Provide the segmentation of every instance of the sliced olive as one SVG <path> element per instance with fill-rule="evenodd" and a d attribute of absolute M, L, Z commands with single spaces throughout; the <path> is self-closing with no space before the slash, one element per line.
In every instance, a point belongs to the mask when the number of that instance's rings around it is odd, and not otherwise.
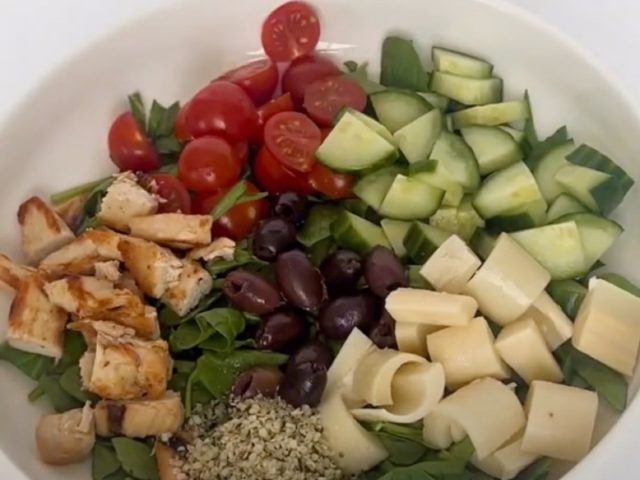
<path fill-rule="evenodd" d="M 280 294 L 276 288 L 261 277 L 253 273 L 242 270 L 236 270 L 229 273 L 225 278 L 223 286 L 223 291 L 232 304 L 238 308 L 246 312 L 258 315 L 262 315 L 272 312 L 282 304 L 282 300 Z"/>
<path fill-rule="evenodd" d="M 406 270 L 400 261 L 390 249 L 382 246 L 376 246 L 370 251 L 365 260 L 364 267 L 364 276 L 371 292 L 380 297 L 384 298 L 395 289 L 408 286 L 408 278 Z"/>
<path fill-rule="evenodd" d="M 288 303 L 296 307 L 309 312 L 317 312 L 326 299 L 327 295 L 325 283 L 318 269 L 316 269 L 305 254 L 299 250 L 293 250 L 279 255 L 276 264 L 276 277 L 281 290 Z"/>

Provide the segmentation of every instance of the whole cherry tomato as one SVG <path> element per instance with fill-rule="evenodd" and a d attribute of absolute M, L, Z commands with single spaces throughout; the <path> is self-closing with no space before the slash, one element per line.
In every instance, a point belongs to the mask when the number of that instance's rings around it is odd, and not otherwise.
<path fill-rule="evenodd" d="M 225 80 L 233 83 L 242 88 L 253 101 L 255 105 L 261 105 L 270 100 L 274 93 L 278 83 L 279 75 L 277 65 L 271 60 L 267 58 L 253 61 L 228 71 L 219 77 L 220 80 Z"/>
<path fill-rule="evenodd" d="M 330 59 L 318 55 L 301 57 L 293 61 L 283 73 L 282 82 L 282 88 L 283 92 L 291 94 L 295 106 L 299 108 L 303 106 L 305 89 L 313 83 L 324 78 L 338 76 L 342 74 L 340 70 Z"/>
<path fill-rule="evenodd" d="M 164 200 L 159 203 L 158 213 L 163 213 L 180 212 L 186 214 L 191 214 L 191 198 L 186 188 L 175 176 L 164 173 L 156 173 L 148 175 L 155 181 L 157 189 L 156 193 Z"/>
<path fill-rule="evenodd" d="M 329 168 L 320 163 L 316 163 L 308 175 L 308 179 L 311 186 L 321 193 L 332 199 L 341 199 L 353 197 L 353 193 L 351 188 L 355 180 L 353 176 L 347 174 L 335 172 Z"/>
<path fill-rule="evenodd" d="M 241 164 L 236 151 L 225 139 L 219 137 L 211 136 L 198 138 L 188 143 L 180 155 L 178 162 L 178 179 L 190 190 L 196 192 L 213 192 L 232 185 L 238 180 L 241 172 Z"/>
<path fill-rule="evenodd" d="M 258 152 L 253 167 L 253 174 L 258 184 L 265 190 L 272 194 L 282 193 L 291 191 L 305 195 L 312 195 L 315 191 L 309 183 L 306 175 L 288 169 L 273 156 L 264 145 Z"/>
<path fill-rule="evenodd" d="M 296 112 L 282 112 L 275 115 L 268 120 L 264 129 L 264 143 L 270 151 L 282 164 L 291 169 L 300 172 L 309 172 L 316 162 L 315 153 L 321 143 L 321 133 L 319 129 L 306 115 Z"/>
<path fill-rule="evenodd" d="M 192 134 L 189 131 L 186 124 L 186 113 L 189 106 L 189 102 L 182 106 L 177 115 L 174 124 L 174 130 L 173 132 L 176 139 L 182 142 L 186 142 L 192 140 L 193 138 Z"/>
<path fill-rule="evenodd" d="M 318 80 L 310 85 L 305 91 L 304 100 L 304 108 L 308 114 L 318 125 L 327 127 L 332 125 L 337 115 L 343 108 L 348 107 L 359 111 L 363 111 L 367 102 L 367 95 L 364 91 L 357 83 L 350 79 L 343 76 L 336 76 Z"/>
<path fill-rule="evenodd" d="M 257 111 L 260 124 L 263 126 L 273 116 L 278 113 L 295 110 L 291 95 L 286 93 L 260 106 Z"/>
<path fill-rule="evenodd" d="M 276 62 L 286 62 L 314 51 L 320 36 L 320 24 L 317 16 L 311 7 L 305 3 L 297 1 L 290 1 L 273 10 L 263 22 L 261 38 L 263 47 L 267 55 Z"/>
<path fill-rule="evenodd" d="M 147 137 L 136 121 L 133 115 L 129 112 L 125 112 L 118 116 L 112 124 L 108 133 L 108 148 L 110 157 L 114 164 L 122 171 L 130 170 L 145 172 L 159 168 L 160 163 L 158 154 L 151 142 Z"/>

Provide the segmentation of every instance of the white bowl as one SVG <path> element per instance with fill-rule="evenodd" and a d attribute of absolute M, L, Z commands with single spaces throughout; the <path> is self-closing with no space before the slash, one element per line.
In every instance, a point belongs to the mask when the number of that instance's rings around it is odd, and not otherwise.
<path fill-rule="evenodd" d="M 89 48 L 44 81 L 39 89 L 17 110 L 0 131 L 1 164 L 0 243 L 3 252 L 20 257 L 15 215 L 17 205 L 30 194 L 47 194 L 113 171 L 106 152 L 106 133 L 111 120 L 126 107 L 126 94 L 139 89 L 147 100 L 157 98 L 161 101 L 183 100 L 219 72 L 260 54 L 259 32 L 262 19 L 281 0 L 240 0 L 232 2 L 208 0 L 185 0 L 120 29 Z M 382 37 L 389 32 L 402 32 L 414 39 L 425 60 L 433 43 L 485 56 L 495 64 L 497 73 L 505 79 L 506 98 L 520 98 L 525 88 L 530 90 L 539 132 L 547 134 L 560 125 L 567 125 L 578 142 L 587 142 L 609 154 L 633 176 L 640 179 L 640 164 L 635 161 L 637 140 L 640 135 L 640 118 L 616 83 L 568 40 L 522 11 L 496 0 L 317 0 L 321 17 L 323 47 L 344 59 L 371 60 L 372 73 L 376 73 Z M 33 431 L 42 406 L 29 404 L 25 396 L 33 385 L 12 367 L 0 364 L 0 448 L 30 479 L 89 479 L 86 465 L 49 469 L 35 459 Z M 634 188 L 614 216 L 627 230 L 605 261 L 610 268 L 638 281 L 636 250 L 640 236 L 640 223 L 634 220 L 633 212 L 640 199 L 640 192 Z M 627 417 L 640 417 L 640 405 L 635 402 L 607 438 L 567 478 L 577 479 L 598 478 L 591 469 L 603 467 L 618 441 L 638 443 L 639 437 Z M 0 317 L 6 317 L 10 298 L 5 294 L 0 301 Z M 599 425 L 599 432 L 605 432 L 614 420 L 609 416 Z M 9 472 L 1 478 L 14 478 Z"/>

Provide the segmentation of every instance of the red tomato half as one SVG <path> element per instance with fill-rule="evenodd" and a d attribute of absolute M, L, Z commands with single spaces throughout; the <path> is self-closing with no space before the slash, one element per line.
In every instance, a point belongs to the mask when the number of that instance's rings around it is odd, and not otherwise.
<path fill-rule="evenodd" d="M 110 157 L 114 164 L 122 171 L 130 170 L 146 172 L 160 167 L 159 157 L 153 145 L 139 126 L 133 116 L 130 112 L 125 112 L 116 118 L 109 129 L 108 136 L 108 148 Z"/>
<path fill-rule="evenodd" d="M 363 89 L 355 82 L 343 76 L 323 78 L 313 83 L 305 90 L 304 101 L 304 107 L 308 114 L 318 125 L 327 127 L 332 125 L 337 114 L 345 107 L 349 107 L 359 111 L 364 110 L 367 100 L 367 96 Z"/>
<path fill-rule="evenodd" d="M 214 81 L 197 93 L 189 103 L 189 107 L 186 112 L 186 125 L 189 132 L 196 138 L 208 135 L 220 135 L 233 143 L 254 138 L 258 129 L 258 119 L 256 109 L 250 97 L 238 86 L 228 81 Z"/>
<path fill-rule="evenodd" d="M 308 182 L 306 175 L 289 170 L 283 165 L 271 154 L 267 148 L 263 146 L 260 149 L 256 157 L 253 167 L 253 174 L 259 185 L 265 190 L 272 194 L 277 194 L 287 192 L 294 192 L 309 196 L 315 192 Z"/>
<path fill-rule="evenodd" d="M 311 52 L 316 48 L 320 35 L 320 24 L 317 16 L 311 7 L 302 2 L 292 1 L 284 4 L 272 11 L 263 23 L 261 37 L 262 45 L 268 57 L 277 62 L 287 62 Z"/>
<path fill-rule="evenodd" d="M 229 71 L 220 76 L 219 79 L 231 82 L 242 88 L 253 101 L 255 105 L 261 105 L 270 100 L 277 86 L 279 77 L 278 69 L 275 63 L 268 58 L 253 61 Z"/>
<path fill-rule="evenodd" d="M 283 164 L 290 169 L 300 172 L 309 172 L 316 162 L 315 153 L 321 142 L 321 133 L 319 129 L 306 115 L 296 112 L 283 112 L 275 115 L 265 124 L 264 139 L 265 144 L 272 154 Z"/>
<path fill-rule="evenodd" d="M 244 141 L 243 142 L 239 142 L 234 145 L 234 149 L 235 151 L 241 166 L 242 167 L 247 163 L 249 155 L 249 147 L 248 142 Z"/>
<path fill-rule="evenodd" d="M 291 95 L 288 93 L 287 93 L 266 103 L 259 107 L 257 111 L 260 124 L 263 125 L 273 116 L 278 113 L 288 111 L 293 111 L 294 107 Z"/>
<path fill-rule="evenodd" d="M 341 75 L 339 68 L 330 60 L 325 57 L 316 55 L 303 57 L 294 60 L 284 72 L 282 79 L 282 90 L 291 94 L 294 103 L 297 107 L 301 107 L 304 101 L 304 94 L 307 87 L 314 82 L 323 78 Z"/>
<path fill-rule="evenodd" d="M 174 135 L 176 139 L 182 142 L 186 142 L 192 140 L 193 138 L 192 134 L 189 131 L 186 124 L 186 113 L 190 103 L 188 102 L 182 106 L 176 117 L 174 124 Z"/>
<path fill-rule="evenodd" d="M 164 201 L 159 204 L 158 213 L 163 213 L 180 212 L 186 214 L 191 214 L 191 201 L 189 193 L 183 184 L 174 176 L 164 173 L 156 173 L 149 176 L 154 180 L 157 187 L 157 195 L 161 197 Z"/>
<path fill-rule="evenodd" d="M 190 190 L 196 192 L 213 192 L 232 185 L 238 180 L 241 172 L 241 164 L 235 149 L 226 141 L 219 137 L 213 136 L 209 137 L 202 137 L 189 142 L 181 153 L 178 162 L 178 179 Z"/>
<path fill-rule="evenodd" d="M 353 197 L 351 188 L 355 180 L 353 176 L 347 174 L 335 172 L 322 164 L 316 162 L 308 177 L 310 185 L 321 193 L 332 199 L 341 199 Z"/>

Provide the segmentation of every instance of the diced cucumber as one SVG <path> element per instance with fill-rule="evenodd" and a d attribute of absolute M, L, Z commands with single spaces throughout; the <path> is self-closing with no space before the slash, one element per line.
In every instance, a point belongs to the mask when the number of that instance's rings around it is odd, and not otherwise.
<path fill-rule="evenodd" d="M 371 102 L 378 119 L 392 134 L 434 108 L 421 96 L 413 92 L 395 89 L 389 89 L 384 91 L 375 93 L 370 96 Z"/>
<path fill-rule="evenodd" d="M 545 201 L 541 197 L 538 199 L 511 210 L 506 211 L 496 216 L 486 220 L 488 228 L 497 231 L 504 231 L 508 232 L 531 228 L 536 226 L 540 226 L 546 223 L 546 214 L 547 206 Z"/>
<path fill-rule="evenodd" d="M 512 238 L 516 241 L 549 272 L 553 279 L 567 279 L 577 277 L 586 273 L 585 266 L 585 257 L 580 234 L 576 223 L 572 221 L 549 225 L 511 233 Z"/>
<path fill-rule="evenodd" d="M 406 255 L 406 250 L 403 241 L 412 223 L 410 222 L 388 219 L 383 219 L 380 224 L 393 250 L 397 256 L 401 258 Z"/>
<path fill-rule="evenodd" d="M 486 260 L 490 254 L 497 240 L 497 235 L 490 233 L 483 229 L 478 228 L 474 233 L 472 237 L 470 242 L 470 246 L 472 249 L 481 259 Z"/>
<path fill-rule="evenodd" d="M 480 176 L 476 159 L 472 151 L 462 138 L 455 134 L 443 130 L 437 140 L 429 157 L 438 161 L 438 168 L 443 170 L 449 178 L 462 186 L 466 192 L 474 192 L 478 188 L 480 181 Z"/>
<path fill-rule="evenodd" d="M 346 211 L 342 211 L 333 222 L 331 226 L 331 233 L 333 237 L 340 246 L 354 251 L 362 255 L 366 255 L 374 246 L 381 245 L 390 248 L 390 245 L 381 227 L 351 213 Z"/>
<path fill-rule="evenodd" d="M 516 141 L 512 138 L 510 134 L 497 127 L 481 126 L 469 126 L 461 129 L 461 133 L 465 141 L 472 150 L 479 166 L 480 175 L 486 175 L 492 172 L 506 167 L 522 160 L 522 153 Z"/>
<path fill-rule="evenodd" d="M 375 223 L 379 223 L 380 217 L 376 210 L 359 198 L 352 198 L 341 201 L 341 205 L 348 211 Z"/>
<path fill-rule="evenodd" d="M 430 217 L 429 222 L 430 225 L 440 229 L 457 235 L 464 240 L 468 242 L 472 237 L 476 229 L 484 227 L 485 223 L 472 206 L 470 199 L 466 198 L 458 207 L 441 207 Z"/>
<path fill-rule="evenodd" d="M 569 165 L 560 168 L 554 177 L 557 182 L 565 192 L 571 194 L 592 211 L 602 212 L 606 202 L 608 202 L 607 195 L 613 195 L 618 189 L 618 185 L 614 178 L 610 175 L 590 168 L 574 165 Z"/>
<path fill-rule="evenodd" d="M 372 208 L 378 211 L 397 174 L 402 173 L 402 168 L 393 166 L 381 169 L 368 174 L 356 182 L 352 189 L 354 194 Z"/>
<path fill-rule="evenodd" d="M 551 204 L 547 212 L 547 222 L 550 223 L 563 216 L 574 213 L 588 212 L 590 210 L 582 204 L 576 199 L 570 195 L 562 192 Z"/>
<path fill-rule="evenodd" d="M 572 221 L 576 223 L 583 244 L 585 260 L 585 273 L 600 259 L 622 233 L 623 229 L 620 225 L 613 221 L 603 217 L 590 213 L 574 213 L 562 217 L 556 220 L 556 223 Z"/>
<path fill-rule="evenodd" d="M 458 129 L 466 126 L 477 125 L 496 126 L 508 123 L 520 121 L 528 119 L 531 115 L 528 103 L 524 100 L 520 101 L 511 101 L 474 107 L 463 110 L 450 114 L 452 119 L 454 128 Z"/>
<path fill-rule="evenodd" d="M 394 140 L 409 163 L 415 163 L 419 161 L 428 159 L 431 152 L 442 130 L 442 115 L 439 110 L 435 109 L 423 115 L 396 131 L 393 135 Z"/>
<path fill-rule="evenodd" d="M 318 161 L 335 170 L 349 172 L 360 171 L 384 165 L 393 162 L 398 156 L 398 152 L 395 146 L 385 139 L 361 120 L 349 112 L 345 112 L 315 153 Z"/>
<path fill-rule="evenodd" d="M 466 54 L 438 47 L 432 47 L 432 61 L 435 70 L 446 73 L 474 78 L 490 78 L 493 70 L 493 65 L 481 59 Z"/>
<path fill-rule="evenodd" d="M 572 152 L 575 148 L 574 142 L 570 140 L 552 149 L 537 161 L 533 170 L 534 175 L 543 196 L 547 202 L 551 202 L 561 194 L 564 190 L 562 186 L 556 181 L 555 176 L 560 169 L 571 164 L 566 159 L 567 155 Z"/>
<path fill-rule="evenodd" d="M 434 108 L 438 109 L 442 112 L 445 112 L 447 110 L 449 103 L 449 99 L 444 96 L 434 92 L 425 92 L 421 93 L 417 93 L 427 100 L 429 104 L 431 104 Z"/>
<path fill-rule="evenodd" d="M 464 189 L 459 184 L 455 183 L 451 183 L 447 185 L 444 196 L 442 200 L 442 205 L 445 206 L 456 207 L 460 205 L 464 196 Z"/>
<path fill-rule="evenodd" d="M 393 136 L 386 127 L 371 117 L 363 113 L 351 108 L 347 107 L 340 112 L 336 118 L 336 123 L 344 114 L 348 112 L 360 120 L 370 128 L 392 144 L 395 142 Z"/>
<path fill-rule="evenodd" d="M 465 105 L 483 105 L 498 102 L 502 99 L 502 79 L 496 77 L 482 79 L 465 77 L 435 71 L 432 75 L 430 86 L 431 90 Z"/>
<path fill-rule="evenodd" d="M 574 319 L 587 293 L 587 288 L 575 280 L 552 280 L 548 285 L 546 290 L 552 298 L 562 309 L 569 318 Z"/>
<path fill-rule="evenodd" d="M 503 126 L 498 127 L 500 128 L 504 131 L 508 133 L 514 139 L 518 145 L 522 144 L 526 139 L 526 135 L 524 131 L 508 126 L 503 125 Z"/>
<path fill-rule="evenodd" d="M 420 273 L 421 268 L 422 270 L 422 265 L 410 265 L 407 267 L 408 279 L 408 284 L 409 288 L 423 289 L 430 290 L 434 290 L 433 286 L 429 284 Z"/>
<path fill-rule="evenodd" d="M 441 204 L 444 193 L 444 191 L 413 178 L 398 174 L 391 185 L 379 209 L 379 213 L 386 217 L 403 220 L 412 220 L 425 219 L 435 212 Z"/>
<path fill-rule="evenodd" d="M 415 178 L 432 186 L 445 190 L 445 194 L 441 203 L 446 206 L 455 206 L 459 205 L 464 195 L 464 190 L 462 186 L 452 179 L 450 174 L 444 168 L 441 163 L 436 160 L 424 160 L 411 165 L 409 168 L 409 176 Z"/>
<path fill-rule="evenodd" d="M 451 233 L 439 229 L 430 225 L 419 222 L 413 222 L 406 235 L 403 242 L 408 255 L 414 263 L 423 264 L 430 257 L 445 240 L 451 236 Z"/>

